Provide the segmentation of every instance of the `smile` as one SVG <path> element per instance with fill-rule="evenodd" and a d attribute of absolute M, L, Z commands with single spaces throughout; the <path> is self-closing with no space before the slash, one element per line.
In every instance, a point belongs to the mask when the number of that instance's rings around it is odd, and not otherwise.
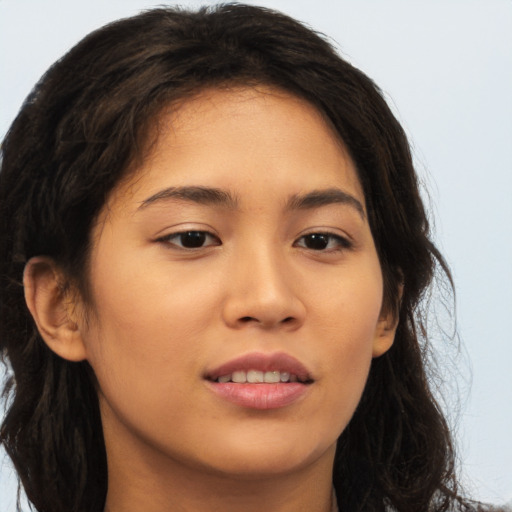
<path fill-rule="evenodd" d="M 210 389 L 221 399 L 237 406 L 245 408 L 264 410 L 282 408 L 293 404 L 306 395 L 314 380 L 306 367 L 295 358 L 285 353 L 270 354 L 252 353 L 241 356 L 205 373 L 205 379 Z"/>
<path fill-rule="evenodd" d="M 254 352 L 243 355 L 224 363 L 217 367 L 206 371 L 204 377 L 208 380 L 217 382 L 250 383 L 276 383 L 297 382 L 308 383 L 314 380 L 309 370 L 301 362 L 291 355 L 281 352 L 269 354 Z"/>
<path fill-rule="evenodd" d="M 222 375 L 215 380 L 220 383 L 225 383 L 229 382 L 238 383 L 249 383 L 253 384 L 264 383 L 273 383 L 304 382 L 297 375 L 284 371 L 266 371 L 252 370 L 247 371 L 242 370 L 236 371 L 230 374 Z"/>

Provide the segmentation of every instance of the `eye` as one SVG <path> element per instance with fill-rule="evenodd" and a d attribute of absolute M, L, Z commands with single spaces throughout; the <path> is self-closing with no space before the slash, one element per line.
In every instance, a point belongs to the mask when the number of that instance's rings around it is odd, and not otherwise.
<path fill-rule="evenodd" d="M 351 241 L 341 236 L 330 233 L 310 233 L 299 238 L 294 245 L 298 247 L 301 247 L 315 251 L 333 251 L 337 250 L 348 249 L 352 247 Z"/>
<path fill-rule="evenodd" d="M 169 234 L 157 240 L 172 245 L 182 249 L 196 249 L 213 246 L 221 245 L 219 238 L 212 234 L 206 231 L 192 230 Z"/>

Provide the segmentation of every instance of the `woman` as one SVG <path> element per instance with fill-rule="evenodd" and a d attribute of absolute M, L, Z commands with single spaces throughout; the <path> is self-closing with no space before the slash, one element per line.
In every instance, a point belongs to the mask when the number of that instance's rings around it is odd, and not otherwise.
<path fill-rule="evenodd" d="M 0 437 L 15 465 L 29 499 L 39 511 L 224 510 L 323 511 L 336 510 L 449 510 L 470 508 L 458 494 L 449 429 L 429 389 L 424 366 L 426 327 L 417 306 L 438 268 L 450 279 L 444 260 L 432 243 L 405 135 L 371 80 L 341 59 L 323 39 L 285 15 L 239 4 L 190 12 L 161 8 L 110 25 L 88 36 L 48 71 L 26 102 L 4 141 L 0 182 L 1 256 L 0 343 L 13 369 L 12 400 Z"/>

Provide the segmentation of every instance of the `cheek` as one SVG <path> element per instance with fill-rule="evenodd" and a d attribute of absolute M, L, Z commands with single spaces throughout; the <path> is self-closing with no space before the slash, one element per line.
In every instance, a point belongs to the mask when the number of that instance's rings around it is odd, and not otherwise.
<path fill-rule="evenodd" d="M 340 350 L 358 350 L 364 355 L 364 348 L 372 345 L 377 329 L 382 306 L 383 288 L 382 277 L 377 257 L 358 262 L 359 264 L 334 272 L 331 276 L 327 275 L 322 283 L 309 283 L 310 306 L 312 314 L 315 318 L 323 338 L 331 342 Z"/>
<path fill-rule="evenodd" d="M 324 409 L 330 411 L 334 423 L 344 428 L 357 406 L 366 383 L 371 362 L 374 342 L 378 334 L 382 300 L 382 279 L 379 265 L 377 261 L 364 266 L 364 271 L 347 273 L 339 286 L 325 286 L 317 296 L 312 298 L 313 316 L 316 320 L 315 325 L 315 335 L 324 355 L 319 360 L 319 365 L 322 369 L 321 374 L 325 376 L 325 401 L 331 405 Z"/>
<path fill-rule="evenodd" d="M 193 276 L 171 273 L 166 266 L 159 263 L 148 265 L 135 264 L 128 258 L 117 256 L 115 265 L 107 263 L 112 259 L 97 259 L 103 263 L 95 265 L 92 282 L 95 310 L 88 326 L 83 332 L 89 361 L 95 372 L 102 392 L 112 402 L 129 405 L 128 399 L 150 408 L 152 402 L 173 400 L 182 384 L 192 389 L 203 347 L 190 341 L 205 338 L 201 335 L 211 323 L 213 291 Z"/>
<path fill-rule="evenodd" d="M 167 292 L 166 299 L 153 294 L 143 293 L 126 293 L 125 298 L 106 293 L 103 287 L 99 287 L 97 296 L 102 295 L 98 302 L 99 318 L 92 323 L 86 335 L 89 360 L 97 378 L 104 425 L 110 429 L 120 421 L 141 434 L 157 430 L 157 424 L 162 426 L 161 438 L 166 438 L 165 427 L 179 425 L 182 417 L 187 416 L 190 402 L 197 390 L 197 363 L 201 355 L 201 347 L 190 342 L 203 328 L 197 320 L 197 310 L 185 304 L 186 300 L 177 301 L 174 293 Z"/>
<path fill-rule="evenodd" d="M 103 331 L 115 340 L 120 334 L 123 346 L 133 340 L 133 349 L 139 348 L 143 353 L 154 347 L 159 349 L 166 348 L 158 346 L 163 340 L 194 335 L 205 328 L 213 311 L 211 306 L 214 291 L 202 275 L 195 272 L 178 272 L 164 260 L 153 261 L 132 250 L 120 255 L 118 250 L 115 264 L 110 264 L 111 258 L 99 251 L 93 279 L 93 295 L 95 299 L 95 307 Z M 129 254 L 135 255 L 132 259 Z"/>

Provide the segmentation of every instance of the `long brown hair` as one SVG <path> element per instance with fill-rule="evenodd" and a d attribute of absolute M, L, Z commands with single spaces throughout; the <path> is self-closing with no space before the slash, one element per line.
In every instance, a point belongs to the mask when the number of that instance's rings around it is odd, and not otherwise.
<path fill-rule="evenodd" d="M 458 495 L 450 430 L 430 390 L 426 370 L 427 324 L 418 306 L 437 272 L 451 282 L 446 264 L 429 237 L 429 228 L 406 136 L 373 81 L 340 57 L 323 38 L 293 19 L 271 10 L 238 4 L 228 4 L 192 11 L 164 7 L 110 24 L 86 37 L 45 74 L 27 99 L 3 142 L 0 178 L 0 346 L 13 371 L 4 391 L 10 405 L 0 432 L 0 440 L 13 461 L 29 499 L 40 512 L 102 511 L 107 488 L 107 466 L 93 373 L 87 362 L 73 363 L 59 358 L 45 346 L 25 305 L 21 281 L 25 264 L 34 255 L 52 256 L 87 299 L 87 266 L 91 226 L 110 192 L 138 158 L 143 158 L 148 130 L 160 110 L 207 87 L 265 84 L 286 90 L 310 102 L 329 120 L 350 152 L 364 190 L 370 224 L 384 276 L 385 306 L 399 317 L 395 344 L 387 354 L 373 361 L 365 392 L 352 420 L 339 439 L 332 479 L 343 511 L 384 511 L 388 505 L 399 511 L 444 511 L 463 504 Z"/>

